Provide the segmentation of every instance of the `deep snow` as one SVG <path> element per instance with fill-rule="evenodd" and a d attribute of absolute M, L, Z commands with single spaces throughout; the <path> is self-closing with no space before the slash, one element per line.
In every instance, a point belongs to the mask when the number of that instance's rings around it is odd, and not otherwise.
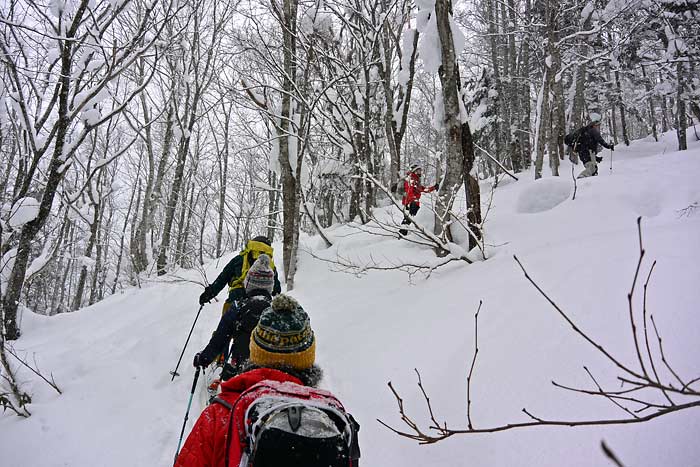
<path fill-rule="evenodd" d="M 309 313 L 317 338 L 317 361 L 326 371 L 323 387 L 335 392 L 359 421 L 364 467 L 447 466 L 611 466 L 599 447 L 603 439 L 627 466 L 700 466 L 700 411 L 695 409 L 632 426 L 576 428 L 538 428 L 483 435 L 457 436 L 435 445 L 420 446 L 381 427 L 377 418 L 403 430 L 395 401 L 386 383 L 391 380 L 403 398 L 408 413 L 426 427 L 428 418 L 413 368 L 419 369 L 437 418 L 455 428 L 466 427 L 466 378 L 474 348 L 474 314 L 480 300 L 484 300 L 479 319 L 479 352 L 472 389 L 472 417 L 477 428 L 527 420 L 522 407 L 543 418 L 575 419 L 626 415 L 607 401 L 555 389 L 550 381 L 593 388 L 582 366 L 589 368 L 602 384 L 617 389 L 615 369 L 571 329 L 526 280 L 511 255 L 516 254 L 539 285 L 584 329 L 627 363 L 636 365 L 626 301 L 638 256 L 636 217 L 641 216 L 646 253 L 644 278 L 653 259 L 658 260 L 649 288 L 648 305 L 664 338 L 664 350 L 675 370 L 689 379 L 700 376 L 699 342 L 700 209 L 682 211 L 700 200 L 700 143 L 692 141 L 690 151 L 675 152 L 675 137 L 669 133 L 658 143 L 646 139 L 615 151 L 612 172 L 607 150 L 598 177 L 579 181 L 574 201 L 569 162 L 562 164 L 562 177 L 537 180 L 525 173 L 517 183 L 504 179 L 494 191 L 493 207 L 487 221 L 488 260 L 470 265 L 451 263 L 426 278 L 397 271 L 369 271 L 360 278 L 340 272 L 302 252 L 294 294 Z M 20 372 L 23 387 L 34 396 L 27 421 L 5 413 L 0 420 L 0 465 L 10 467 L 43 466 L 171 466 L 193 376 L 191 356 L 205 345 L 218 320 L 221 302 L 204 307 L 179 371 L 181 375 L 171 384 L 170 375 L 196 313 L 200 285 L 174 280 L 127 291 L 81 311 L 48 318 L 24 312 L 22 338 L 14 345 L 20 353 L 35 356 L 44 373 L 51 372 L 64 393 L 60 396 L 24 370 Z M 347 226 L 335 226 L 327 232 L 336 244 L 329 250 L 318 249 L 318 238 L 303 238 L 304 248 L 329 259 L 338 253 L 362 263 L 363 259 L 433 261 L 433 252 L 404 241 L 367 235 Z M 207 272 L 210 282 L 232 254 L 208 265 Z M 189 429 L 202 407 L 198 397 L 190 416 Z M 198 273 L 189 270 L 179 275 L 197 281 Z M 484 183 L 482 201 L 487 203 L 489 186 Z M 418 219 L 430 220 L 425 207 Z"/>

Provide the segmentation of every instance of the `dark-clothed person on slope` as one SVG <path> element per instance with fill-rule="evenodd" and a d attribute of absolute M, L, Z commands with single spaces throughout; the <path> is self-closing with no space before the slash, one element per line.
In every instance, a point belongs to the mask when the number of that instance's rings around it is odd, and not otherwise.
<path fill-rule="evenodd" d="M 271 268 L 271 259 L 265 254 L 261 254 L 250 268 L 244 280 L 244 285 L 246 297 L 240 300 L 237 308 L 232 308 L 222 316 L 218 325 L 208 344 L 202 351 L 195 355 L 194 362 L 195 367 L 206 367 L 214 361 L 219 355 L 228 353 L 228 343 L 232 341 L 229 355 L 231 360 L 225 365 L 221 375 L 221 380 L 225 380 L 239 373 L 243 365 L 249 357 L 249 346 L 250 336 L 264 310 L 268 308 L 272 299 L 271 294 L 274 288 L 274 273 Z"/>
<path fill-rule="evenodd" d="M 263 313 L 249 340 L 250 362 L 244 372 L 222 383 L 220 395 L 201 413 L 176 460 L 175 467 L 357 467 L 359 458 L 358 425 L 332 393 L 316 388 L 323 374 L 315 362 L 316 339 L 307 314 L 293 298 L 280 293 Z"/>
<path fill-rule="evenodd" d="M 420 208 L 420 198 L 423 193 L 428 193 L 438 189 L 438 184 L 427 187 L 423 186 L 421 182 L 422 168 L 416 164 L 412 164 L 404 180 L 404 194 L 402 199 L 402 203 L 404 207 L 404 218 L 402 222 L 403 225 L 409 225 L 411 222 L 409 216 L 414 217 Z M 407 235 L 407 229 L 400 229 L 399 232 L 402 235 Z"/>
<path fill-rule="evenodd" d="M 281 287 L 273 259 L 273 249 L 268 238 L 264 236 L 258 236 L 248 241 L 244 250 L 242 251 L 227 264 L 219 275 L 210 285 L 206 287 L 199 299 L 200 304 L 209 303 L 227 284 L 229 287 L 229 293 L 223 307 L 222 313 L 226 313 L 231 305 L 236 306 L 238 301 L 245 297 L 244 280 L 250 268 L 257 258 L 262 254 L 268 255 L 271 259 L 271 267 L 274 273 L 274 286 L 272 292 L 272 296 L 281 292 Z"/>
<path fill-rule="evenodd" d="M 607 143 L 602 137 L 600 133 L 600 128 L 601 116 L 597 114 L 592 114 L 590 123 L 586 126 L 576 130 L 571 138 L 571 144 L 573 151 L 577 153 L 585 168 L 577 178 L 583 178 L 598 175 L 598 169 L 597 163 L 603 159 L 595 156 L 599 150 L 598 145 L 614 151 L 614 145 Z"/>

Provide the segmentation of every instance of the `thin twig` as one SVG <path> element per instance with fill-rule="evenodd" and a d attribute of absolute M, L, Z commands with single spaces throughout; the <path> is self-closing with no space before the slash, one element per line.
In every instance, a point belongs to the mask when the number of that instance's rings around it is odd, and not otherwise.
<path fill-rule="evenodd" d="M 624 466 L 614 453 L 606 444 L 604 440 L 602 440 L 601 443 L 601 448 L 606 456 L 607 457 L 619 467 L 624 467 Z"/>
<path fill-rule="evenodd" d="M 32 367 L 22 359 L 13 351 L 9 345 L 6 345 L 6 350 L 18 361 L 25 367 L 38 376 L 43 380 L 50 386 L 54 388 L 60 395 L 62 392 L 55 382 L 51 373 L 51 381 L 50 381 L 40 373 L 35 357 L 34 360 L 35 364 L 37 367 L 36 369 Z"/>
<path fill-rule="evenodd" d="M 661 353 L 662 361 L 671 374 L 673 375 L 683 388 L 687 388 L 690 384 L 685 384 L 676 372 L 672 369 L 665 356 L 662 343 L 662 339 L 659 334 L 657 326 L 655 322 L 653 314 L 651 314 L 650 317 L 658 342 L 660 353 Z"/>
<path fill-rule="evenodd" d="M 648 374 L 644 364 L 638 341 L 633 311 L 633 298 L 635 287 L 645 252 L 642 242 L 641 223 L 641 216 L 637 218 L 639 242 L 639 256 L 632 284 L 630 291 L 627 296 L 628 302 L 629 317 L 632 331 L 632 334 L 636 352 L 640 365 L 644 377 L 648 379 Z"/>
<path fill-rule="evenodd" d="M 661 384 L 661 383 L 651 351 L 649 340 L 647 322 L 647 298 L 648 286 L 651 276 L 656 264 L 654 260 L 650 269 L 646 280 L 643 287 L 643 311 L 642 313 L 645 344 L 652 371 L 655 377 L 655 381 Z M 673 404 L 673 402 L 666 391 L 662 390 L 663 394 L 670 403 Z"/>
<path fill-rule="evenodd" d="M 605 397 L 611 402 L 631 416 L 637 418 L 637 415 L 636 415 L 617 401 L 614 398 L 607 394 L 605 392 L 592 374 L 586 366 L 584 366 L 584 369 L 594 383 L 598 389 L 599 393 Z"/>
<path fill-rule="evenodd" d="M 621 363 L 600 345 L 592 339 L 578 327 L 558 305 L 551 299 L 529 275 L 515 254 L 514 258 L 524 273 L 526 278 L 538 291 L 557 311 L 574 330 L 578 334 L 604 355 L 619 368 L 639 379 L 643 379 L 642 376 L 631 370 Z"/>
<path fill-rule="evenodd" d="M 418 385 L 421 391 L 427 406 L 428 411 L 430 415 L 431 420 L 436 428 L 440 430 L 440 425 L 437 421 L 434 414 L 431 403 L 430 404 L 430 399 L 425 390 L 422 383 L 422 379 L 420 374 L 418 370 L 414 368 L 418 378 Z"/>
<path fill-rule="evenodd" d="M 471 385 L 472 377 L 478 353 L 479 350 L 478 345 L 478 316 L 482 305 L 482 301 L 480 300 L 474 319 L 475 319 L 474 338 L 474 353 L 469 372 L 467 378 L 467 417 L 468 427 L 473 430 L 473 426 L 471 416 Z"/>

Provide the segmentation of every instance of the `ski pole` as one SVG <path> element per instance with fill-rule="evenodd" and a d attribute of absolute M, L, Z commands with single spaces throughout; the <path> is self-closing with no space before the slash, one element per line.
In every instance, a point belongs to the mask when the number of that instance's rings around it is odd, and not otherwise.
<path fill-rule="evenodd" d="M 183 424 L 181 431 L 175 456 L 173 466 L 176 463 L 184 433 L 184 432 L 188 418 L 189 413 L 191 406 L 196 386 L 200 373 L 201 367 L 197 367 L 195 373 L 191 391 Z"/>
<path fill-rule="evenodd" d="M 171 381 L 174 381 L 175 376 L 179 376 L 179 373 L 176 372 L 180 364 L 186 348 L 192 333 L 201 311 L 204 305 L 201 305 L 198 311 L 195 319 L 190 330 L 186 341 L 174 370 L 169 373 L 172 375 Z"/>
<path fill-rule="evenodd" d="M 614 153 L 613 149 L 610 149 L 610 172 L 612 172 L 613 168 L 613 153 Z"/>

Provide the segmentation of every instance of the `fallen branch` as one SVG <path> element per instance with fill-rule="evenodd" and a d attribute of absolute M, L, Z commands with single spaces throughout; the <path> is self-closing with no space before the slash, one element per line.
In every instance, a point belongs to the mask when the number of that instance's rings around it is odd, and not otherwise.
<path fill-rule="evenodd" d="M 62 394 L 62 392 L 55 381 L 52 374 L 50 374 L 50 381 L 40 372 L 35 356 L 34 361 L 35 368 L 28 364 L 25 360 L 21 358 L 13 351 L 8 344 L 6 347 L 7 352 L 15 358 L 21 364 L 28 369 L 33 373 L 39 377 L 60 394 Z"/>

